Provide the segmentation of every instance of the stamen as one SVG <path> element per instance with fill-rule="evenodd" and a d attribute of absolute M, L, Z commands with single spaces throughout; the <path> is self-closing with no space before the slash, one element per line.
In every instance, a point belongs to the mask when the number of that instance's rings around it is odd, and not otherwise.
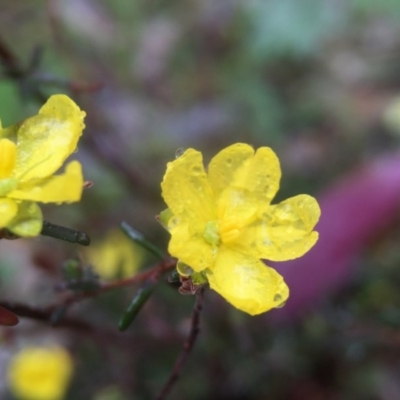
<path fill-rule="evenodd" d="M 235 241 L 240 235 L 241 230 L 239 229 L 241 228 L 236 220 L 236 219 L 231 218 L 227 218 L 220 222 L 219 230 L 220 232 L 222 242 L 226 244 Z"/>
<path fill-rule="evenodd" d="M 11 140 L 7 139 L 0 139 L 0 179 L 2 179 L 10 177 L 12 172 L 15 167 L 16 161 L 16 145 Z"/>

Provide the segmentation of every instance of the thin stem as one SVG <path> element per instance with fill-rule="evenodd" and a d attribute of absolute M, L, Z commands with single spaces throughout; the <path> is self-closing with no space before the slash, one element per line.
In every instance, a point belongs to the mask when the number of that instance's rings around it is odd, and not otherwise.
<path fill-rule="evenodd" d="M 203 307 L 204 295 L 204 288 L 199 290 L 196 296 L 196 302 L 193 311 L 191 322 L 191 328 L 188 336 L 184 342 L 181 351 L 176 360 L 175 364 L 169 377 L 167 381 L 160 392 L 156 398 L 156 400 L 164 400 L 171 390 L 178 379 L 183 366 L 193 347 L 200 331 L 200 315 Z"/>
<path fill-rule="evenodd" d="M 85 333 L 95 335 L 118 337 L 114 331 L 103 327 L 94 326 L 84 320 L 73 317 L 66 317 L 65 313 L 68 307 L 75 303 L 85 299 L 93 297 L 107 291 L 112 290 L 131 285 L 151 279 L 156 280 L 160 274 L 174 268 L 176 264 L 176 260 L 172 259 L 162 261 L 152 268 L 136 275 L 134 277 L 104 284 L 96 291 L 77 295 L 76 293 L 64 299 L 63 303 L 53 305 L 46 307 L 36 307 L 12 301 L 0 300 L 0 307 L 3 307 L 19 316 L 44 322 L 55 327 L 68 328 Z M 61 316 L 55 315 L 63 308 L 63 312 Z"/>
<path fill-rule="evenodd" d="M 168 259 L 159 263 L 155 266 L 145 271 L 139 273 L 132 277 L 123 279 L 116 281 L 102 284 L 99 289 L 99 291 L 103 292 L 116 289 L 123 287 L 130 286 L 134 284 L 143 282 L 151 279 L 155 279 L 161 274 L 174 268 L 175 268 L 177 260 L 173 259 Z"/>
<path fill-rule="evenodd" d="M 100 285 L 96 290 L 79 293 L 73 292 L 66 296 L 61 304 L 57 304 L 56 306 L 52 307 L 53 311 L 57 309 L 67 308 L 74 304 L 86 299 L 93 298 L 106 292 L 148 281 L 156 282 L 159 276 L 163 273 L 176 267 L 176 260 L 172 259 L 167 259 L 155 265 L 155 266 L 132 277 L 110 282 L 100 284 Z M 65 284 L 57 286 L 57 290 L 63 291 L 67 288 Z"/>
<path fill-rule="evenodd" d="M 50 324 L 55 307 L 54 306 L 46 307 L 35 307 L 21 303 L 3 300 L 0 300 L 0 306 L 9 310 L 19 316 L 44 322 Z M 94 335 L 100 333 L 109 336 L 116 336 L 116 333 L 103 327 L 94 326 L 82 319 L 71 317 L 65 317 L 58 322 L 57 327 L 67 328 L 84 333 Z"/>

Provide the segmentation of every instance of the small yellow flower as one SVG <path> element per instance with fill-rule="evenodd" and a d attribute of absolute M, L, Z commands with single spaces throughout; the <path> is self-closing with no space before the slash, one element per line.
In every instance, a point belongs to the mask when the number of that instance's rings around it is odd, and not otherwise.
<path fill-rule="evenodd" d="M 170 210 L 162 214 L 168 217 L 167 227 L 170 233 L 169 252 L 194 271 L 205 275 L 211 287 L 237 308 L 250 314 L 255 315 L 283 305 L 288 298 L 289 290 L 282 277 L 273 269 L 265 265 L 261 260 L 284 261 L 302 256 L 316 243 L 319 233 L 312 231 L 320 216 L 320 209 L 315 199 L 307 195 L 299 195 L 274 205 L 270 204 L 279 187 L 281 172 L 278 158 L 270 148 L 262 147 L 256 151 L 247 144 L 237 143 L 224 149 L 212 159 L 206 172 L 204 168 L 201 152 L 189 148 L 179 158 L 169 163 L 162 184 L 162 195 Z M 178 266 L 178 272 L 183 270 L 182 266 Z"/>
<path fill-rule="evenodd" d="M 119 277 L 124 278 L 131 276 L 133 276 L 138 269 L 143 258 L 143 255 L 139 248 L 124 234 L 119 230 L 113 230 L 108 232 L 104 239 L 94 244 L 86 249 L 86 253 L 88 260 L 100 277 L 106 279 L 111 279 Z"/>
<path fill-rule="evenodd" d="M 71 378 L 73 370 L 72 360 L 68 352 L 60 347 L 45 348 L 37 347 L 28 347 L 21 350 L 11 361 L 8 367 L 8 381 L 10 390 L 18 399 L 25 400 L 59 400 L 63 399 Z"/>
<path fill-rule="evenodd" d="M 0 128 L 0 228 L 7 228 L 14 233 L 20 236 L 35 236 L 40 233 L 42 226 L 42 213 L 36 202 L 49 203 L 73 202 L 80 200 L 83 186 L 83 180 L 80 162 L 74 161 L 67 164 L 65 174 L 52 176 L 62 165 L 67 157 L 76 149 L 78 140 L 84 128 L 83 121 L 85 114 L 70 98 L 64 95 L 55 95 L 50 97 L 38 114 L 8 128 Z"/>

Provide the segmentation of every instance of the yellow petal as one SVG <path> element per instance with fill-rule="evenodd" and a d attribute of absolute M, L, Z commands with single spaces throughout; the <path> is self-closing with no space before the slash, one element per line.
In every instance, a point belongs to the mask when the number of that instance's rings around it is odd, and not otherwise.
<path fill-rule="evenodd" d="M 192 149 L 187 149 L 184 154 L 172 162 L 168 163 L 167 168 L 162 184 L 162 195 L 169 208 L 175 216 L 183 217 L 190 221 L 202 220 L 204 223 L 215 218 L 216 213 L 213 195 L 205 172 L 201 153 Z"/>
<path fill-rule="evenodd" d="M 13 219 L 16 215 L 18 211 L 18 206 L 14 200 L 7 198 L 0 198 L 0 229 L 3 228 L 7 227 L 8 225 Z"/>
<path fill-rule="evenodd" d="M 7 226 L 9 230 L 19 236 L 24 237 L 33 237 L 39 235 L 42 228 L 43 222 L 42 212 L 39 207 L 36 203 L 24 202 L 20 202 L 17 215 L 11 220 Z"/>
<path fill-rule="evenodd" d="M 184 263 L 191 267 L 194 271 L 199 272 L 208 268 L 212 269 L 216 255 L 217 249 L 213 249 L 205 240 L 203 236 L 203 232 L 195 227 L 195 224 L 188 223 L 175 216 L 170 220 L 168 228 L 171 234 L 168 250 L 171 255 L 179 259 Z"/>
<path fill-rule="evenodd" d="M 276 261 L 284 261 L 300 257 L 306 253 L 316 242 L 318 238 L 318 232 L 312 231 L 320 216 L 320 209 L 318 203 L 313 197 L 306 195 L 299 195 L 288 199 L 276 205 L 270 206 L 267 211 L 262 214 L 260 219 L 244 229 L 236 244 L 238 250 L 252 255 L 257 258 L 261 258 Z"/>
<path fill-rule="evenodd" d="M 81 164 L 77 161 L 73 161 L 67 165 L 65 173 L 61 175 L 56 175 L 42 181 L 32 186 L 21 186 L 7 195 L 9 197 L 21 200 L 39 201 L 44 203 L 53 202 L 57 203 L 66 202 L 72 202 L 79 201 L 81 197 L 83 186 L 83 180 Z"/>
<path fill-rule="evenodd" d="M 0 139 L 0 179 L 11 177 L 10 176 L 15 166 L 16 160 L 16 145 L 11 140 L 7 139 Z"/>
<path fill-rule="evenodd" d="M 255 154 L 252 147 L 246 144 L 238 143 L 226 148 L 217 154 L 211 161 L 209 167 L 209 179 L 211 186 L 216 194 L 220 194 L 227 186 L 232 186 L 239 189 L 244 189 L 258 195 L 262 201 L 270 202 L 275 195 L 279 187 L 281 173 L 279 161 L 275 153 L 269 147 L 260 147 Z"/>
<path fill-rule="evenodd" d="M 234 181 L 235 174 L 239 168 L 241 168 L 246 161 L 253 157 L 254 153 L 254 149 L 249 145 L 241 143 L 237 143 L 227 147 L 214 156 L 210 163 L 208 168 L 209 180 L 212 187 L 215 193 L 219 194 Z"/>
<path fill-rule="evenodd" d="M 289 290 L 282 277 L 273 269 L 266 266 L 260 261 L 252 257 L 224 248 L 221 248 L 218 254 L 213 272 L 207 272 L 207 277 L 210 283 L 210 287 L 216 291 L 235 307 L 251 315 L 256 315 L 277 307 L 281 307 L 287 299 L 289 294 Z"/>
<path fill-rule="evenodd" d="M 17 156 L 16 167 L 13 172 L 13 177 L 23 182 L 33 179 L 39 179 L 51 176 L 54 172 L 60 168 L 64 161 L 76 148 L 79 137 L 81 136 L 84 125 L 83 121 L 85 114 L 70 98 L 64 95 L 55 95 L 50 97 L 46 104 L 40 109 L 39 114 L 25 120 L 21 125 L 17 134 Z"/>

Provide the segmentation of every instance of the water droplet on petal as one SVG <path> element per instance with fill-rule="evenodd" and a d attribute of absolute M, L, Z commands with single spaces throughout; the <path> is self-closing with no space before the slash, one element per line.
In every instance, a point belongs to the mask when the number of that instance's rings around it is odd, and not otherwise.
<path fill-rule="evenodd" d="M 286 302 L 282 302 L 282 303 L 275 306 L 275 308 L 279 308 L 277 309 L 282 308 L 285 306 Z"/>
<path fill-rule="evenodd" d="M 278 293 L 277 295 L 276 293 L 273 299 L 274 302 L 278 302 L 282 300 L 282 296 Z"/>
<path fill-rule="evenodd" d="M 277 293 L 274 296 L 273 301 L 276 303 L 275 308 L 282 308 L 286 303 L 286 301 L 283 301 L 283 298 L 281 294 Z"/>
<path fill-rule="evenodd" d="M 181 147 L 177 149 L 175 153 L 175 157 L 176 159 L 180 157 L 184 154 L 185 150 L 183 147 Z"/>
<path fill-rule="evenodd" d="M 202 168 L 198 166 L 193 166 L 192 169 L 193 174 L 197 175 L 201 174 L 202 170 Z"/>
<path fill-rule="evenodd" d="M 177 226 L 179 222 L 180 221 L 178 217 L 172 217 L 168 222 L 168 228 L 171 229 Z"/>
<path fill-rule="evenodd" d="M 181 276 L 187 277 L 193 274 L 194 271 L 193 270 L 191 267 L 179 260 L 176 267 L 178 272 Z"/>

